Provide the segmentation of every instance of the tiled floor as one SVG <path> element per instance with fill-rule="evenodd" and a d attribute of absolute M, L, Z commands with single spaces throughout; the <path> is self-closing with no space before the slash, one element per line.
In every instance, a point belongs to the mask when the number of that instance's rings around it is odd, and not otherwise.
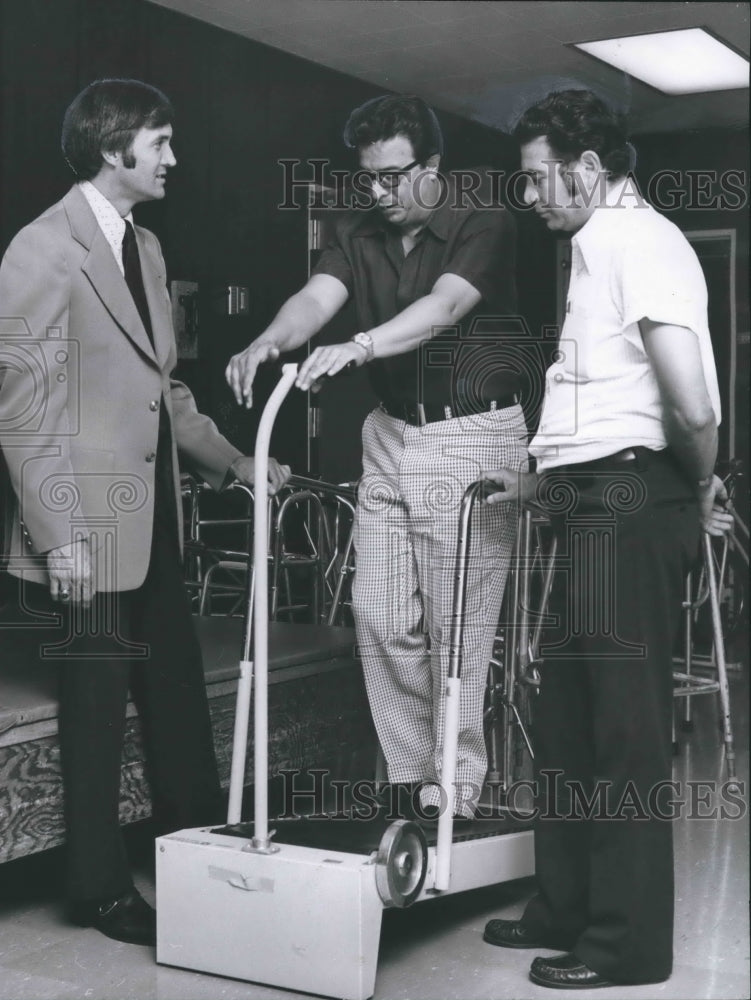
<path fill-rule="evenodd" d="M 152 950 L 113 942 L 94 931 L 66 926 L 59 902 L 59 853 L 51 853 L 0 867 L 0 1000 L 294 1000 L 299 995 L 275 989 L 156 965 Z M 668 982 L 657 986 L 603 989 L 595 993 L 568 991 L 568 997 L 645 998 L 728 1000 L 749 997 L 749 866 L 748 816 L 739 819 L 683 818 L 676 821 L 676 888 L 675 972 Z M 526 976 L 533 953 L 495 948 L 482 942 L 484 922 L 491 916 L 516 916 L 533 889 L 529 879 L 430 902 L 403 911 L 385 911 L 375 995 L 376 1000 L 524 1000 L 555 995 L 531 983 Z M 718 739 L 713 698 L 695 700 L 696 729 L 675 759 L 675 778 L 681 782 L 724 781 L 724 765 Z M 732 687 L 739 776 L 746 794 L 748 778 L 748 686 L 744 677 L 735 676 Z M 142 893 L 153 902 L 153 884 L 145 865 L 138 880 Z M 697 803 L 700 813 L 711 809 L 711 804 Z M 136 856 L 144 848 L 132 837 Z"/>

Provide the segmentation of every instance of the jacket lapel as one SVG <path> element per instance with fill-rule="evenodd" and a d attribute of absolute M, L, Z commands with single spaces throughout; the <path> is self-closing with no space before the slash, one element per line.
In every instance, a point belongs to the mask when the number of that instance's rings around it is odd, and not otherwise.
<path fill-rule="evenodd" d="M 143 279 L 150 314 L 156 358 L 161 368 L 166 368 L 172 350 L 174 339 L 171 308 L 166 293 L 166 278 L 163 261 L 159 255 L 153 252 L 145 242 L 137 225 L 135 229 L 141 263 Z"/>
<path fill-rule="evenodd" d="M 72 235 L 88 252 L 81 269 L 87 276 L 103 304 L 122 331 L 149 360 L 156 361 L 155 353 L 125 280 L 116 263 L 112 252 L 85 198 L 75 186 L 63 200 Z"/>

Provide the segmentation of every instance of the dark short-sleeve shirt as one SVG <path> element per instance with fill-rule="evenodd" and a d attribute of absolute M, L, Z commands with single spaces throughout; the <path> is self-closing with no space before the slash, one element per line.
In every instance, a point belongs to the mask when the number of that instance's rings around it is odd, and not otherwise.
<path fill-rule="evenodd" d="M 468 281 L 482 296 L 481 302 L 454 327 L 446 328 L 410 352 L 371 362 L 368 368 L 376 395 L 387 404 L 418 403 L 450 404 L 455 412 L 471 412 L 483 403 L 516 389 L 511 371 L 499 362 L 498 343 L 517 316 L 515 273 L 515 226 L 509 212 L 500 206 L 480 207 L 456 192 L 456 186 L 450 179 L 444 187 L 444 198 L 431 215 L 414 248 L 405 257 L 400 232 L 382 217 L 377 209 L 348 211 L 338 223 L 335 235 L 312 273 L 333 275 L 344 284 L 355 303 L 359 330 L 367 331 L 386 322 L 431 291 L 441 274 L 454 274 Z M 486 187 L 476 193 L 484 205 L 490 205 Z"/>

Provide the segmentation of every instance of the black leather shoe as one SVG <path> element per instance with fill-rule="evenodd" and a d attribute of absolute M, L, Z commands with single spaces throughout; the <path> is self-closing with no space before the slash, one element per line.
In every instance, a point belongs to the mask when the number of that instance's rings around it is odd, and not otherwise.
<path fill-rule="evenodd" d="M 615 985 L 587 966 L 574 953 L 568 953 L 558 957 L 548 958 L 539 957 L 533 960 L 528 977 L 536 984 L 551 988 L 564 989 L 585 989 L 614 986 Z"/>
<path fill-rule="evenodd" d="M 486 923 L 483 940 L 491 944 L 501 947 L 523 949 L 546 947 L 544 943 L 519 920 L 492 919 Z"/>
<path fill-rule="evenodd" d="M 423 805 L 418 803 L 415 809 L 415 814 L 418 822 L 431 823 L 437 824 L 441 811 L 440 806 L 432 804 Z"/>
<path fill-rule="evenodd" d="M 97 903 L 78 903 L 71 908 L 71 920 L 79 926 L 92 927 L 112 939 L 128 943 L 156 946 L 156 912 L 141 896 L 134 887 L 122 896 Z"/>

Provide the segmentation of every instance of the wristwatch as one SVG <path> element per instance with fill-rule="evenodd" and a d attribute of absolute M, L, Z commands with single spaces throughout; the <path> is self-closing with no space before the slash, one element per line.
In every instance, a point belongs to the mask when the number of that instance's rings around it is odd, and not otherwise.
<path fill-rule="evenodd" d="M 351 338 L 351 341 L 364 349 L 366 353 L 366 362 L 368 362 L 374 358 L 374 347 L 372 338 L 367 332 L 359 332 Z"/>

